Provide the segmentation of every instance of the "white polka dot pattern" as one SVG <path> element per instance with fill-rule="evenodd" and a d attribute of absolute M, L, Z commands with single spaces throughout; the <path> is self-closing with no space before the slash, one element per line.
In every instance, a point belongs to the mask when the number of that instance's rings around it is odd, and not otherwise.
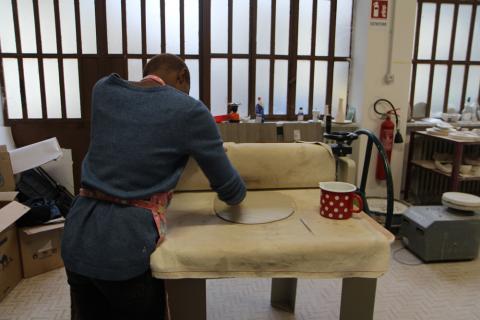
<path fill-rule="evenodd" d="M 320 215 L 326 218 L 339 219 L 348 219 L 351 217 L 353 209 L 352 204 L 352 199 L 355 199 L 356 195 L 349 193 L 344 194 L 324 191 L 322 190 L 320 202 Z"/>

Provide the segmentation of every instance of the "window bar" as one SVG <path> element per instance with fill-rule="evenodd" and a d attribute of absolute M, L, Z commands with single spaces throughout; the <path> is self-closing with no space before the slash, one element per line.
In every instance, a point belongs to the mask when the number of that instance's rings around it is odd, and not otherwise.
<path fill-rule="evenodd" d="M 299 12 L 299 1 L 291 1 L 289 37 L 289 52 L 288 71 L 287 100 L 287 119 L 291 120 L 295 119 L 296 91 L 297 62 L 298 44 L 298 34 Z"/>
<path fill-rule="evenodd" d="M 335 46 L 336 26 L 337 4 L 337 0 L 331 0 L 330 23 L 329 46 L 329 57 L 327 69 L 327 82 L 326 103 L 328 106 L 328 113 L 331 114 L 332 112 L 332 104 L 333 86 L 335 54 Z M 327 110 L 324 111 L 327 112 Z"/>
<path fill-rule="evenodd" d="M 210 54 L 211 40 L 210 28 L 211 11 L 211 0 L 199 0 L 199 51 L 200 55 L 199 60 L 200 66 L 199 64 L 200 81 L 199 85 L 200 93 L 200 100 L 208 107 L 210 107 L 210 94 L 211 58 Z"/>
<path fill-rule="evenodd" d="M 276 15 L 276 0 L 272 0 L 271 13 L 271 28 L 270 51 L 270 70 L 269 93 L 269 116 L 273 115 L 273 110 L 274 88 L 274 83 L 275 61 L 275 49 Z"/>
<path fill-rule="evenodd" d="M 142 55 L 142 69 L 144 68 L 147 61 L 146 54 L 147 54 L 146 43 L 147 43 L 146 36 L 146 5 L 145 0 L 141 0 L 141 27 Z"/>
<path fill-rule="evenodd" d="M 427 104 L 427 116 L 429 116 L 431 112 L 431 108 L 432 94 L 434 78 L 435 70 L 435 61 L 436 51 L 438 36 L 438 32 L 440 12 L 440 0 L 437 0 L 435 8 L 436 8 L 435 16 L 434 29 L 431 54 L 430 68 L 429 83 L 428 87 Z"/>
<path fill-rule="evenodd" d="M 309 92 L 308 105 L 309 103 L 308 110 L 308 114 L 313 116 L 313 108 L 314 86 L 315 63 L 315 56 L 316 39 L 317 19 L 317 12 L 318 0 L 313 0 L 312 19 L 311 47 L 310 72 Z"/>
<path fill-rule="evenodd" d="M 80 11 L 80 0 L 75 0 L 74 4 L 75 4 L 76 35 L 77 45 L 77 54 L 79 55 L 77 60 L 77 64 L 79 80 L 78 85 L 79 85 L 80 105 L 80 118 L 84 117 L 88 120 L 90 117 L 90 109 L 85 107 L 87 104 L 82 93 L 82 83 L 81 79 L 83 62 L 82 55 L 83 51 L 82 44 L 81 26 Z M 106 33 L 106 20 L 103 27 L 105 31 L 103 48 L 106 49 L 107 36 Z M 99 5 L 98 2 L 95 6 L 95 18 L 97 21 L 97 15 L 99 11 L 97 7 Z M 103 1 L 103 8 L 106 16 L 106 5 Z M 99 51 L 103 52 L 102 47 L 97 48 L 97 54 Z M 65 118 L 68 118 L 67 114 Z M 98 25 L 97 28 L 98 31 Z M 98 42 L 98 36 L 97 39 Z"/>
<path fill-rule="evenodd" d="M 2 53 L 1 43 L 0 45 L 0 98 L 3 103 L 3 111 L 2 109 L 4 119 L 8 120 L 8 112 L 7 114 L 8 107 L 6 99 L 3 98 L 6 97 L 5 85 L 5 81 L 3 71 L 3 58 L 1 57 Z"/>
<path fill-rule="evenodd" d="M 63 56 L 63 50 L 62 45 L 61 28 L 60 19 L 59 0 L 54 0 L 55 27 L 56 31 L 56 36 L 58 59 L 59 83 L 60 87 L 61 109 L 61 115 L 62 119 L 66 119 L 66 105 L 65 90 L 64 79 Z"/>
<path fill-rule="evenodd" d="M 228 46 L 227 61 L 228 65 L 227 78 L 228 79 L 227 84 L 227 103 L 232 102 L 232 54 L 233 48 L 232 50 L 233 42 L 232 36 L 233 30 L 233 0 L 228 0 Z"/>
<path fill-rule="evenodd" d="M 42 119 L 48 118 L 47 112 L 45 86 L 44 73 L 43 58 L 40 56 L 43 52 L 42 47 L 42 43 L 40 26 L 39 7 L 39 1 L 33 1 L 34 20 L 36 37 L 36 41 L 37 53 L 40 54 L 37 60 L 38 62 L 39 77 L 39 81 L 41 97 L 42 115 Z"/>
<path fill-rule="evenodd" d="M 74 2 L 75 6 L 75 10 L 76 30 L 77 50 L 77 52 L 80 56 L 82 53 L 82 43 L 81 28 L 80 13 L 79 0 L 75 0 Z M 79 66 L 80 69 L 80 60 L 78 64 Z M 79 72 L 81 71 L 79 68 Z"/>
<path fill-rule="evenodd" d="M 330 60 L 330 57 L 326 56 L 319 56 L 301 55 L 297 55 L 297 59 L 300 60 L 308 60 L 321 61 L 325 61 L 334 60 L 335 62 L 339 62 L 343 61 L 346 62 L 350 62 L 351 58 L 349 57 L 332 57 Z M 289 57 L 287 56 L 276 56 L 280 58 L 286 59 Z"/>
<path fill-rule="evenodd" d="M 249 92 L 248 115 L 255 115 L 256 93 L 256 49 L 257 51 L 256 45 L 257 23 L 257 0 L 250 0 L 250 26 L 249 45 L 250 49 L 249 60 L 249 76 L 248 74 L 249 82 L 249 86 L 248 90 Z"/>
<path fill-rule="evenodd" d="M 22 104 L 22 119 L 27 119 L 27 112 L 26 99 L 25 88 L 24 73 L 22 53 L 22 47 L 20 37 L 20 32 L 18 12 L 17 0 L 12 0 L 12 6 L 14 25 L 16 44 L 17 54 L 19 54 L 18 59 L 19 78 L 20 84 L 20 88 Z"/>
<path fill-rule="evenodd" d="M 165 16 L 165 0 L 160 0 L 160 5 L 161 25 L 161 52 L 164 53 L 166 52 L 166 35 Z"/>
<path fill-rule="evenodd" d="M 127 47 L 128 46 L 127 41 L 127 31 L 126 10 L 126 0 L 121 0 L 121 4 L 122 24 L 122 43 L 123 63 L 123 73 L 127 79 L 128 77 L 128 60 L 127 56 L 128 52 Z"/>
<path fill-rule="evenodd" d="M 180 14 L 180 57 L 185 60 L 185 9 L 184 0 L 179 0 Z"/>
<path fill-rule="evenodd" d="M 461 111 L 463 110 L 466 98 L 466 92 L 468 84 L 469 69 L 470 65 L 471 57 L 472 46 L 475 23 L 477 7 L 476 5 L 472 5 L 472 9 L 469 34 L 467 53 L 466 57 L 467 61 L 465 68 L 462 96 L 460 109 Z"/>
<path fill-rule="evenodd" d="M 417 8 L 417 16 L 415 32 L 415 36 L 414 51 L 413 58 L 414 60 L 412 64 L 411 86 L 410 93 L 410 103 L 411 113 L 413 114 L 414 101 L 415 93 L 416 78 L 417 70 L 417 63 L 419 43 L 419 37 L 421 21 L 422 9 L 423 6 L 422 2 L 418 2 Z M 427 113 L 423 116 L 427 117 Z"/>
<path fill-rule="evenodd" d="M 129 59 L 150 59 L 157 55 L 156 53 L 154 54 L 147 54 L 143 55 L 142 53 L 131 53 L 127 55 Z M 186 54 L 185 57 L 187 59 L 199 59 L 199 55 L 197 54 Z M 94 59 L 99 58 L 98 55 L 94 54 L 83 54 L 82 57 L 86 57 Z M 125 55 L 121 54 L 110 54 L 109 53 L 108 58 L 121 58 Z M 66 58 L 75 58 L 79 56 L 75 54 L 74 54 L 64 54 L 63 57 Z M 52 55 L 46 54 L 44 54 L 43 57 L 57 57 Z M 28 55 L 24 55 L 24 57 L 29 57 Z M 1 55 L 5 57 L 6 54 Z"/>
<path fill-rule="evenodd" d="M 480 65 L 480 61 L 476 61 L 456 60 L 451 60 L 453 61 L 445 60 L 439 60 L 421 59 L 417 59 L 419 60 L 414 60 L 414 62 L 422 64 L 426 64 L 433 63 L 441 65 L 447 65 L 452 62 L 452 65 Z M 27 57 L 28 55 L 29 54 L 25 54 L 22 56 Z M 8 54 L 4 54 L 5 57 Z"/>
<path fill-rule="evenodd" d="M 231 53 L 233 54 L 223 53 L 211 53 L 211 58 L 222 58 L 227 59 L 230 57 L 236 59 L 248 59 L 250 55 L 248 54 L 237 54 Z M 258 55 L 257 57 L 264 56 L 262 57 L 270 58 L 270 55 Z M 285 60 L 288 56 L 283 56 Z"/>
<path fill-rule="evenodd" d="M 40 57 L 45 59 L 52 58 L 59 58 L 59 54 L 53 53 L 45 53 L 41 54 L 31 53 L 22 53 L 21 55 L 14 53 L 2 53 L 0 57 L 7 58 L 17 58 L 20 56 L 23 58 L 36 58 Z M 65 59 L 77 59 L 81 57 L 95 59 L 106 59 L 105 54 L 102 55 L 99 50 L 98 54 L 85 54 L 67 53 L 61 54 L 61 57 Z M 144 55 L 141 53 L 131 53 L 127 55 L 131 59 L 142 59 L 144 56 L 148 59 L 153 57 L 157 54 L 148 54 Z M 239 58 L 248 59 L 249 54 L 233 54 L 232 57 L 235 58 Z M 198 59 L 199 55 L 197 54 L 185 54 L 185 59 Z M 123 58 L 122 52 L 117 54 L 108 54 L 108 58 Z M 221 58 L 227 58 L 227 54 L 212 54 L 212 57 Z M 259 55 L 259 58 L 267 59 L 271 56 L 267 55 Z M 287 59 L 288 56 L 284 55 L 276 56 L 280 59 Z M 448 60 L 438 61 L 438 63 L 443 64 L 447 64 Z M 472 61 L 471 64 L 480 64 L 480 61 Z M 337 60 L 343 58 L 336 58 Z M 463 62 L 456 62 L 457 64 Z M 106 48 L 106 44 L 104 47 Z"/>
<path fill-rule="evenodd" d="M 457 23 L 458 18 L 459 4 L 455 4 L 454 8 L 454 12 L 452 26 L 452 30 L 450 42 L 449 58 L 447 70 L 446 86 L 445 90 L 444 101 L 443 112 L 447 113 L 448 107 L 448 103 L 450 87 L 451 80 L 452 64 L 453 57 L 454 51 L 454 47 L 456 35 L 456 31 Z"/>
<path fill-rule="evenodd" d="M 97 35 L 96 37 L 97 51 L 97 55 L 105 59 L 108 54 L 108 37 L 107 33 L 106 14 L 107 16 L 106 7 L 106 3 L 103 1 L 96 3 L 95 8 L 95 15 L 96 31 Z M 80 55 L 83 57 L 85 55 Z M 82 94 L 81 97 L 82 100 Z"/>

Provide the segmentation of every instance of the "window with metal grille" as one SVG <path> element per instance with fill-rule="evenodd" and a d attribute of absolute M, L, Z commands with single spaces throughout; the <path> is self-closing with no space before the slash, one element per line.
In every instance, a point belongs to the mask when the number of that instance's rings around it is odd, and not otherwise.
<path fill-rule="evenodd" d="M 191 95 L 202 100 L 216 114 L 225 114 L 228 101 L 241 103 L 240 112 L 242 116 L 253 115 L 257 97 L 263 97 L 266 112 L 271 119 L 293 119 L 301 106 L 307 116 L 314 109 L 323 112 L 325 104 L 335 108 L 339 98 L 347 99 L 353 0 L 107 0 L 98 2 L 94 0 L 1 0 L 0 6 L 0 82 L 7 107 L 6 121 L 59 119 L 68 120 L 88 116 L 88 88 L 91 84 L 92 70 L 86 70 L 82 63 L 86 59 L 98 59 L 98 65 L 108 65 L 104 70 L 115 70 L 130 80 L 140 80 L 145 63 L 156 54 L 166 52 L 177 54 L 185 60 L 191 72 Z"/>
<path fill-rule="evenodd" d="M 468 100 L 473 103 L 479 99 L 480 87 L 480 0 L 418 0 L 416 34 L 414 51 L 410 102 L 413 107 L 413 113 L 427 116 L 439 116 L 444 112 L 460 112 Z"/>
<path fill-rule="evenodd" d="M 77 119 L 82 117 L 79 81 L 79 58 L 85 54 L 96 54 L 95 9 L 94 0 L 79 1 L 67 0 L 45 0 L 41 1 L 23 0 L 6 0 L 0 2 L 0 61 L 1 65 L 0 84 L 3 90 L 2 95 L 7 106 L 6 118 L 10 120 L 25 119 Z"/>

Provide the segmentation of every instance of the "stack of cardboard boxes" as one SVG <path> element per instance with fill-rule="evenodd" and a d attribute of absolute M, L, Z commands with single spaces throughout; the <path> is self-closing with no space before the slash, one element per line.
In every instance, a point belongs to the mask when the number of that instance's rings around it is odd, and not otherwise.
<path fill-rule="evenodd" d="M 19 228 L 15 227 L 15 222 L 22 216 L 29 211 L 29 208 L 16 201 L 15 183 L 10 155 L 5 146 L 0 146 L 0 301 L 4 299 L 9 292 L 18 284 L 23 277 L 28 278 L 63 266 L 60 251 L 60 246 L 63 229 L 63 221 L 52 221 L 47 224 L 33 227 Z"/>

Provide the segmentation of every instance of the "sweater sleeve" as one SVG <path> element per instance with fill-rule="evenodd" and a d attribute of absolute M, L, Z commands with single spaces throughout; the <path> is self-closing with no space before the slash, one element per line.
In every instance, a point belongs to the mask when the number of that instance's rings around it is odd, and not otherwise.
<path fill-rule="evenodd" d="M 212 188 L 218 194 L 219 199 L 230 205 L 235 205 L 240 203 L 246 196 L 246 188 L 242 179 L 233 167 L 225 153 L 223 146 L 223 142 L 220 136 L 218 128 L 208 109 L 202 103 L 198 103 L 189 111 L 186 121 L 187 134 L 185 135 L 186 139 L 186 148 L 189 155 L 193 156 L 208 179 Z"/>

